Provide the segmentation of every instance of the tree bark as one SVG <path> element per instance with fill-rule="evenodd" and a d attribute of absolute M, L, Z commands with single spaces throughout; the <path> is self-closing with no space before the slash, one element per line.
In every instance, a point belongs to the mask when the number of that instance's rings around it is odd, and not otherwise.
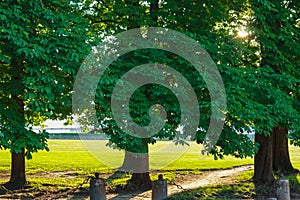
<path fill-rule="evenodd" d="M 273 133 L 273 170 L 285 174 L 295 173 L 296 171 L 293 167 L 290 160 L 288 145 L 288 138 L 287 140 L 288 128 L 274 127 L 272 131 Z"/>
<path fill-rule="evenodd" d="M 273 135 L 272 131 L 270 136 L 266 136 L 262 134 L 256 133 L 255 134 L 255 142 L 257 142 L 260 146 L 259 145 L 259 150 L 256 154 L 254 160 L 254 175 L 253 179 L 255 183 L 259 185 L 263 185 L 272 184 L 274 180 L 274 177 L 272 172 L 273 168 L 273 160 L 272 147 L 273 149 L 272 142 L 272 133 Z"/>
<path fill-rule="evenodd" d="M 130 183 L 132 183 L 138 187 L 138 188 L 145 189 L 150 189 L 152 185 L 152 181 L 151 181 L 149 172 L 146 172 L 142 173 L 133 173 L 131 180 L 130 178 Z"/>
<path fill-rule="evenodd" d="M 151 188 L 152 183 L 150 178 L 149 167 L 148 143 L 145 143 L 146 149 L 147 147 L 147 152 L 145 153 L 134 153 L 126 151 L 124 159 L 123 164 L 119 169 L 119 171 L 124 171 L 133 173 L 131 178 L 128 183 L 131 186 L 142 189 L 147 189 Z"/>
<path fill-rule="evenodd" d="M 6 182 L 5 186 L 6 188 L 14 190 L 15 189 L 19 189 L 23 187 L 26 182 L 25 167 L 25 157 L 24 152 L 25 150 L 23 149 L 21 153 L 12 153 L 11 171 L 11 175 L 10 180 L 7 184 Z"/>
<path fill-rule="evenodd" d="M 129 172 L 134 173 L 139 173 L 148 172 L 149 170 L 149 158 L 148 153 L 142 153 L 144 154 L 138 153 L 134 153 L 126 151 L 125 154 L 124 160 L 122 166 L 118 169 L 121 171 Z"/>

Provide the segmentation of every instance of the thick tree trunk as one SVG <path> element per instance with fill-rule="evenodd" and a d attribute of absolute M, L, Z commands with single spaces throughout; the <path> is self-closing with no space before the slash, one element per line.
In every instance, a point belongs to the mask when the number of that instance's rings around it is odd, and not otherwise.
<path fill-rule="evenodd" d="M 138 187 L 138 188 L 145 189 L 150 189 L 152 185 L 152 181 L 151 181 L 149 172 L 146 172 L 142 173 L 133 173 L 132 177 L 130 181 L 130 183 L 132 183 Z"/>
<path fill-rule="evenodd" d="M 288 138 L 287 140 L 288 129 L 286 128 L 274 127 L 272 131 L 273 133 L 273 170 L 281 173 L 288 174 L 296 172 L 296 171 L 293 167 L 290 160 L 288 145 Z"/>
<path fill-rule="evenodd" d="M 149 169 L 149 160 L 148 149 L 148 145 L 149 144 L 145 143 L 145 148 L 147 149 L 146 153 L 136 153 L 128 152 L 126 151 L 123 163 L 119 170 L 133 173 L 131 178 L 129 181 L 129 185 L 140 189 L 151 188 L 152 183 L 150 178 Z"/>
<path fill-rule="evenodd" d="M 119 171 L 122 171 L 134 173 L 141 173 L 148 172 L 149 170 L 149 158 L 148 153 L 143 154 L 139 153 L 134 153 L 126 151 L 125 154 L 124 160 L 122 165 L 119 169 Z"/>
<path fill-rule="evenodd" d="M 19 189 L 23 187 L 26 182 L 25 167 L 25 161 L 24 148 L 21 153 L 12 153 L 11 172 L 11 174 L 10 181 L 4 185 L 9 189 Z"/>
<path fill-rule="evenodd" d="M 272 184 L 274 180 L 274 177 L 272 172 L 273 168 L 273 164 L 272 145 L 272 133 L 273 135 L 272 131 L 270 136 L 266 136 L 262 134 L 255 133 L 255 142 L 256 142 L 260 145 L 259 150 L 256 154 L 254 160 L 254 175 L 253 179 L 255 183 L 259 185 L 263 185 Z"/>

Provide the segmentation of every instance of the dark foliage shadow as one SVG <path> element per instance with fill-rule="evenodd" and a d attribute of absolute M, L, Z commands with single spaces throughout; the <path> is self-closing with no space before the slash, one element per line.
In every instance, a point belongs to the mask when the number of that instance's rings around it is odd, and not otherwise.
<path fill-rule="evenodd" d="M 255 198 L 259 199 L 263 199 L 268 198 L 275 197 L 275 193 L 276 194 L 274 182 L 270 182 L 270 183 L 263 184 L 259 183 L 254 183 L 255 187 Z"/>
<path fill-rule="evenodd" d="M 300 174 L 300 170 L 293 168 L 287 171 L 275 171 L 274 173 L 278 178 L 282 178 L 287 179 L 289 180 L 289 184 L 291 197 L 293 199 L 300 199 L 300 184 L 297 178 Z M 276 185 L 276 180 L 275 182 L 275 187 Z M 275 192 L 276 192 L 276 187 L 275 190 L 274 188 Z"/>
<path fill-rule="evenodd" d="M 287 177 L 289 180 L 290 190 L 291 198 L 294 199 L 300 199 L 300 184 L 297 178 L 297 175 L 300 175 L 299 171 L 297 174 L 295 174 L 287 176 Z"/>

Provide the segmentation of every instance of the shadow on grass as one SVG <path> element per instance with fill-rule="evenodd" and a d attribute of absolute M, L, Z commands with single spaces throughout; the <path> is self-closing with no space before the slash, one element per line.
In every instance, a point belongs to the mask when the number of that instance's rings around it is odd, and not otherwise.
<path fill-rule="evenodd" d="M 134 183 L 130 181 L 131 175 L 131 174 L 126 172 L 120 171 L 116 171 L 115 173 L 110 176 L 106 179 L 106 183 L 109 185 L 111 185 L 111 188 L 109 188 L 109 192 L 111 193 L 115 193 L 119 194 L 115 197 L 111 198 L 111 200 L 119 199 L 121 197 L 125 199 L 129 199 L 134 197 L 136 196 L 140 196 L 143 192 L 147 191 L 152 188 L 138 186 Z"/>

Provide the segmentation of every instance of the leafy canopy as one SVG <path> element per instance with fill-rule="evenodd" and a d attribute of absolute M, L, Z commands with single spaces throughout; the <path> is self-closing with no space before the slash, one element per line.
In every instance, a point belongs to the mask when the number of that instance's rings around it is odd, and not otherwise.
<path fill-rule="evenodd" d="M 46 119 L 64 119 L 71 115 L 71 93 L 74 76 L 78 69 L 85 54 L 90 50 L 90 46 L 87 42 L 89 33 L 89 29 L 87 21 L 82 17 L 77 4 L 73 1 L 35 1 L 9 0 L 7 1 L 1 1 L 0 6 L 1 31 L 0 38 L 0 74 L 1 79 L 0 90 L 0 146 L 9 149 L 13 152 L 19 153 L 25 147 L 27 158 L 31 158 L 31 152 L 35 152 L 40 149 L 48 149 L 46 142 L 48 136 L 46 132 L 34 133 L 31 129 L 31 127 L 38 124 Z"/>

